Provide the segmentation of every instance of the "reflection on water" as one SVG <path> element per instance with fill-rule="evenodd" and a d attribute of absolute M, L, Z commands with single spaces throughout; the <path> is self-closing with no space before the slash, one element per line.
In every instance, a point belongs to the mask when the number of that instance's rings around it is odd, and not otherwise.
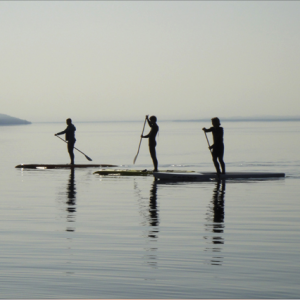
<path fill-rule="evenodd" d="M 149 214 L 148 218 L 149 226 L 150 226 L 148 235 L 150 244 L 151 243 L 156 243 L 158 239 L 159 227 L 159 218 L 157 206 L 157 185 L 155 181 L 154 181 L 152 185 L 152 187 L 150 191 L 149 208 Z M 148 250 L 152 254 L 148 254 L 148 259 L 147 263 L 152 267 L 156 268 L 157 266 L 157 257 L 156 253 L 158 249 L 156 244 L 148 249 Z"/>
<path fill-rule="evenodd" d="M 75 174 L 75 170 L 73 169 L 71 169 L 70 175 L 67 187 L 67 202 L 66 200 L 67 207 L 66 209 L 68 213 L 67 216 L 67 222 L 75 222 L 76 202 L 76 193 Z M 67 227 L 66 231 L 75 231 L 75 227 Z"/>
<path fill-rule="evenodd" d="M 66 242 L 65 246 L 68 254 L 65 263 L 65 272 L 66 276 L 70 276 L 76 274 L 72 270 L 73 260 L 74 262 L 73 251 L 73 241 L 75 229 L 76 219 L 76 195 L 75 170 L 71 168 L 70 173 L 66 186 L 63 193 L 59 193 L 60 197 L 60 202 L 63 206 L 62 210 L 64 211 L 63 219 L 66 220 L 67 224 L 65 231 L 69 233 L 66 238 Z"/>
<path fill-rule="evenodd" d="M 151 226 L 150 228 L 149 235 L 147 235 L 151 238 L 158 238 L 157 233 L 158 235 L 159 230 L 158 229 L 159 223 L 159 219 L 157 207 L 157 185 L 155 181 L 154 181 L 152 185 L 152 187 L 150 191 L 149 210 L 149 225 Z"/>
<path fill-rule="evenodd" d="M 222 235 L 224 231 L 224 211 L 225 189 L 225 180 L 221 180 L 216 183 L 215 188 L 213 192 L 212 200 L 208 208 L 206 228 L 206 231 L 213 233 L 204 237 L 210 245 L 211 243 L 213 247 L 207 247 L 205 251 L 210 251 L 214 254 L 209 264 L 216 265 L 222 265 L 223 259 L 222 254 L 221 256 L 222 246 L 224 243 L 224 239 Z"/>
<path fill-rule="evenodd" d="M 75 171 L 76 170 L 72 169 L 71 168 L 69 177 L 67 183 L 65 188 L 64 186 L 64 190 L 58 193 L 58 198 L 59 204 L 61 207 L 60 211 L 64 214 L 61 216 L 67 223 L 68 224 L 65 230 L 66 231 L 70 232 L 74 232 L 75 230 L 76 214 L 76 194 Z"/>
<path fill-rule="evenodd" d="M 67 207 L 66 209 L 68 213 L 67 216 L 67 222 L 75 222 L 76 202 L 76 193 L 75 174 L 75 170 L 72 168 L 71 170 L 69 179 L 67 187 L 67 202 L 66 200 Z M 66 230 L 67 231 L 71 231 L 71 232 L 75 231 L 75 227 L 74 226 L 70 227 L 68 226 Z"/>
<path fill-rule="evenodd" d="M 147 246 L 145 246 L 146 255 L 144 257 L 148 265 L 154 268 L 158 267 L 157 266 L 157 253 L 156 255 L 158 249 L 156 243 L 158 239 L 159 227 L 159 217 L 157 203 L 157 183 L 154 181 L 151 187 L 150 193 L 150 197 L 144 198 L 141 195 L 141 191 L 138 189 L 137 182 L 135 182 L 135 189 L 138 195 L 139 199 L 139 212 L 142 217 L 142 226 L 148 227 L 147 232 L 143 235 L 146 239 Z"/>

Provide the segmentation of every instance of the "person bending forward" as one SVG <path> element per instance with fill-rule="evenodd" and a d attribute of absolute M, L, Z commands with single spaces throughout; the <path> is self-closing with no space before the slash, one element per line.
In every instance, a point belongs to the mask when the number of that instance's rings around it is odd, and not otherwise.
<path fill-rule="evenodd" d="M 220 174 L 220 167 L 218 161 L 219 160 L 221 166 L 222 172 L 222 174 L 225 174 L 225 164 L 223 160 L 224 152 L 224 146 L 223 139 L 224 131 L 222 127 L 220 127 L 221 124 L 219 118 L 215 118 L 211 119 L 213 127 L 209 128 L 210 129 L 203 128 L 201 129 L 205 132 L 212 132 L 214 144 L 208 148 L 213 151 L 212 152 L 212 156 L 213 162 L 217 172 L 217 174 Z"/>
<path fill-rule="evenodd" d="M 74 146 L 76 141 L 75 137 L 75 133 L 76 129 L 74 125 L 73 126 L 72 121 L 69 117 L 66 121 L 67 125 L 68 125 L 66 129 L 63 131 L 55 134 L 55 136 L 65 134 L 65 140 L 68 142 L 67 147 L 69 155 L 71 160 L 71 164 L 74 165 L 74 158 L 75 160 L 74 151 Z"/>

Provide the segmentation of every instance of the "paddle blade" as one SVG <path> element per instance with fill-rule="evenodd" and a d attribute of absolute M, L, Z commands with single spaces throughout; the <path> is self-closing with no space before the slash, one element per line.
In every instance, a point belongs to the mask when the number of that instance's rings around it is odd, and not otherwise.
<path fill-rule="evenodd" d="M 133 164 L 135 164 L 137 157 L 137 155 L 136 155 L 133 161 Z"/>
<path fill-rule="evenodd" d="M 140 148 L 142 139 L 142 138 L 141 136 L 140 141 L 137 153 L 133 161 L 133 164 L 135 164 L 137 157 L 139 153 Z M 143 127 L 142 134 L 143 135 L 146 122 L 147 118 L 147 117 L 146 115 Z"/>
<path fill-rule="evenodd" d="M 85 154 L 86 159 L 90 161 L 92 161 L 92 159 L 86 155 Z"/>
<path fill-rule="evenodd" d="M 142 139 L 141 137 L 140 141 L 137 153 L 133 161 L 133 163 L 134 165 L 138 156 L 141 144 Z"/>

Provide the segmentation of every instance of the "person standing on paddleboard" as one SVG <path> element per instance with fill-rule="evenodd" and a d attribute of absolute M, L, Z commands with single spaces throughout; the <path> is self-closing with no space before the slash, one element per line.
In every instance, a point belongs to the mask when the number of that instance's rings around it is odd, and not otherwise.
<path fill-rule="evenodd" d="M 152 160 L 153 161 L 154 169 L 153 171 L 156 172 L 158 171 L 158 163 L 156 155 L 156 136 L 159 130 L 159 128 L 157 124 L 156 125 L 157 119 L 155 116 L 151 116 L 149 119 L 147 114 L 146 118 L 148 123 L 148 124 L 151 128 L 150 132 L 146 135 L 141 135 L 141 138 L 148 138 L 149 140 L 149 149 Z"/>
<path fill-rule="evenodd" d="M 210 129 L 203 128 L 201 129 L 205 132 L 212 132 L 214 144 L 208 148 L 211 150 L 213 162 L 217 172 L 217 174 L 220 174 L 220 167 L 218 161 L 219 160 L 221 166 L 222 172 L 222 174 L 225 174 L 225 164 L 223 160 L 224 152 L 224 146 L 223 139 L 224 131 L 222 127 L 220 127 L 221 124 L 219 118 L 215 118 L 211 119 L 213 127 L 209 128 Z"/>
<path fill-rule="evenodd" d="M 76 141 L 75 137 L 75 133 L 76 129 L 74 125 L 73 126 L 72 121 L 69 117 L 66 121 L 67 125 L 68 125 L 66 129 L 63 131 L 55 134 L 55 136 L 65 134 L 65 139 L 68 143 L 67 146 L 68 152 L 70 156 L 71 161 L 71 165 L 74 165 L 74 157 L 75 159 L 74 152 L 74 146 Z"/>

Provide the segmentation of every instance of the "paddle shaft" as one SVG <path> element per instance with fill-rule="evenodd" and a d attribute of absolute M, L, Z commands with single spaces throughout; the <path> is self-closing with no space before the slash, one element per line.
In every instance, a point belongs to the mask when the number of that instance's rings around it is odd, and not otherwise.
<path fill-rule="evenodd" d="M 81 153 L 90 161 L 92 161 L 92 159 L 90 158 L 81 151 L 75 147 L 73 148 L 75 149 Z M 69 143 L 67 141 L 56 135 L 56 137 L 57 137 L 66 143 Z"/>
<path fill-rule="evenodd" d="M 142 140 L 142 138 L 141 136 L 140 141 L 137 153 L 135 157 L 134 156 L 133 164 L 135 164 L 137 157 L 139 153 L 140 148 Z M 143 126 L 142 135 L 143 135 L 146 122 L 147 118 L 146 116 L 145 118 L 144 125 Z"/>
<path fill-rule="evenodd" d="M 206 132 L 204 131 L 207 142 L 209 147 L 210 147 L 210 145 Z M 209 149 L 211 153 L 212 155 L 212 153 L 211 149 Z"/>

